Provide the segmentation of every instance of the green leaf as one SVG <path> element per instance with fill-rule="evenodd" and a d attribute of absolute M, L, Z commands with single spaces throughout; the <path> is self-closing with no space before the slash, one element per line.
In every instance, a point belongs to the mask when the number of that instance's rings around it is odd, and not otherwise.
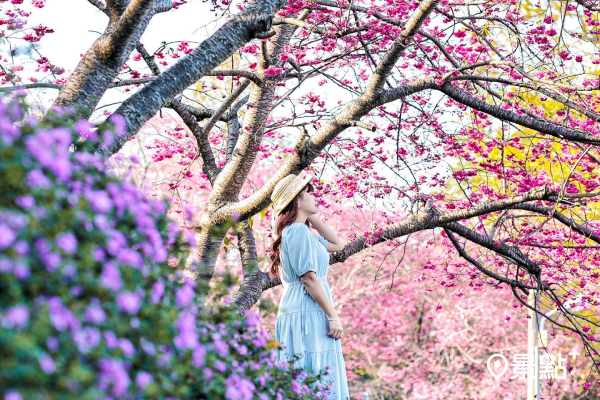
<path fill-rule="evenodd" d="M 260 212 L 261 218 L 262 220 L 265 217 L 266 213 L 266 212 L 269 207 L 267 207 Z"/>
<path fill-rule="evenodd" d="M 225 237 L 224 240 L 225 245 L 229 245 L 231 243 L 231 239 L 229 237 Z"/>
<path fill-rule="evenodd" d="M 250 217 L 248 221 L 249 223 L 249 227 L 252 228 L 253 222 L 253 217 Z"/>

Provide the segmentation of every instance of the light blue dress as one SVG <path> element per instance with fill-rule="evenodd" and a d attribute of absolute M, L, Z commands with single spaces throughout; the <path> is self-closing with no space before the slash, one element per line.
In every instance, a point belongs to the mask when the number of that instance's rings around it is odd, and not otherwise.
<path fill-rule="evenodd" d="M 283 229 L 280 250 L 280 276 L 283 286 L 283 292 L 279 306 L 275 330 L 275 340 L 282 343 L 284 349 L 277 352 L 277 361 L 292 360 L 294 354 L 302 354 L 302 358 L 298 360 L 296 366 L 308 372 L 324 372 L 331 365 L 331 373 L 323 378 L 334 381 L 329 400 L 349 400 L 349 393 L 345 365 L 341 345 L 342 339 L 336 340 L 328 334 L 330 327 L 327 315 L 307 291 L 301 281 L 300 276 L 308 271 L 314 271 L 322 284 L 327 295 L 333 304 L 331 292 L 327 280 L 329 265 L 329 254 L 326 249 L 329 243 L 324 237 L 315 235 L 306 224 L 295 222 Z"/>

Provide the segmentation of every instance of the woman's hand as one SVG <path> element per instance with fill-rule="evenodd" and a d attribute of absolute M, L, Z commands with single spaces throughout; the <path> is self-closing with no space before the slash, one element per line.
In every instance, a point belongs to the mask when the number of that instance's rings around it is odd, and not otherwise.
<path fill-rule="evenodd" d="M 340 321 L 339 318 L 334 320 L 329 321 L 330 325 L 330 331 L 328 335 L 338 340 L 342 337 L 343 333 L 343 329 Z"/>

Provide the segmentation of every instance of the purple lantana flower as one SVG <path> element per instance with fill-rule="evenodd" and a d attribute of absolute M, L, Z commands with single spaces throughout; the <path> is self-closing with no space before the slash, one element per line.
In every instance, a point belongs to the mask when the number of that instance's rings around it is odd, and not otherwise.
<path fill-rule="evenodd" d="M 6 249 L 7 248 L 13 244 L 17 237 L 17 233 L 11 228 L 7 225 L 2 223 L 0 223 L 0 250 Z"/>
<path fill-rule="evenodd" d="M 249 380 L 239 376 L 235 374 L 233 374 L 227 378 L 226 383 L 226 387 L 225 398 L 231 400 L 251 400 L 256 389 L 255 385 Z"/>
<path fill-rule="evenodd" d="M 13 390 L 7 390 L 4 394 L 4 400 L 23 400 L 22 396 L 17 391 Z"/>
<path fill-rule="evenodd" d="M 112 290 L 117 291 L 123 287 L 123 283 L 121 277 L 120 271 L 117 265 L 111 262 L 107 262 L 104 266 L 102 272 L 100 281 L 101 285 Z"/>
<path fill-rule="evenodd" d="M 30 314 L 27 305 L 19 304 L 8 309 L 2 320 L 2 325 L 8 328 L 21 329 L 27 326 L 29 319 Z"/>
<path fill-rule="evenodd" d="M 152 288 L 152 292 L 150 302 L 153 304 L 159 302 L 163 294 L 165 289 L 165 283 L 161 281 L 157 281 L 153 284 Z"/>
<path fill-rule="evenodd" d="M 151 375 L 147 372 L 143 371 L 139 371 L 136 377 L 136 384 L 140 389 L 144 389 L 148 384 L 152 383 L 153 379 Z"/>
<path fill-rule="evenodd" d="M 70 232 L 65 233 L 61 234 L 57 237 L 56 243 L 59 248 L 65 252 L 69 254 L 73 254 L 77 249 L 77 240 L 74 234 Z"/>
<path fill-rule="evenodd" d="M 55 372 L 56 368 L 56 365 L 54 361 L 51 356 L 46 353 L 42 353 L 38 358 L 38 361 L 42 369 L 46 374 L 50 374 Z"/>
<path fill-rule="evenodd" d="M 141 304 L 141 300 L 140 296 L 136 293 L 132 292 L 123 292 L 118 294 L 116 300 L 117 300 L 117 304 L 120 310 L 128 313 L 134 316 L 138 312 Z"/>
<path fill-rule="evenodd" d="M 131 380 L 123 363 L 122 360 L 105 358 L 99 361 L 100 370 L 99 385 L 100 389 L 107 390 L 112 384 L 112 393 L 114 396 L 121 397 L 127 393 Z"/>

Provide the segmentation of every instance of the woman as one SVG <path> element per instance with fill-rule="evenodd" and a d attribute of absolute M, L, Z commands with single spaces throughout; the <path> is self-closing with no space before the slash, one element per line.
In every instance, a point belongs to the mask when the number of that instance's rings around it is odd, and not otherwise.
<path fill-rule="evenodd" d="M 344 360 L 341 348 L 342 326 L 333 304 L 327 277 L 329 265 L 329 253 L 344 249 L 344 243 L 322 222 L 315 216 L 318 212 L 315 199 L 312 194 L 313 187 L 309 182 L 312 176 L 303 180 L 294 174 L 290 174 L 277 183 L 271 196 L 274 207 L 273 221 L 275 226 L 272 232 L 275 238 L 270 255 L 272 264 L 270 274 L 271 278 L 279 276 L 283 285 L 283 293 L 280 301 L 275 331 L 275 340 L 283 344 L 283 350 L 278 349 L 277 361 L 292 360 L 295 354 L 302 355 L 295 365 L 309 372 L 324 372 L 330 365 L 332 374 L 324 377 L 334 382 L 329 399 L 342 400 L 350 399 Z M 309 221 L 322 236 L 317 236 L 310 231 Z"/>

